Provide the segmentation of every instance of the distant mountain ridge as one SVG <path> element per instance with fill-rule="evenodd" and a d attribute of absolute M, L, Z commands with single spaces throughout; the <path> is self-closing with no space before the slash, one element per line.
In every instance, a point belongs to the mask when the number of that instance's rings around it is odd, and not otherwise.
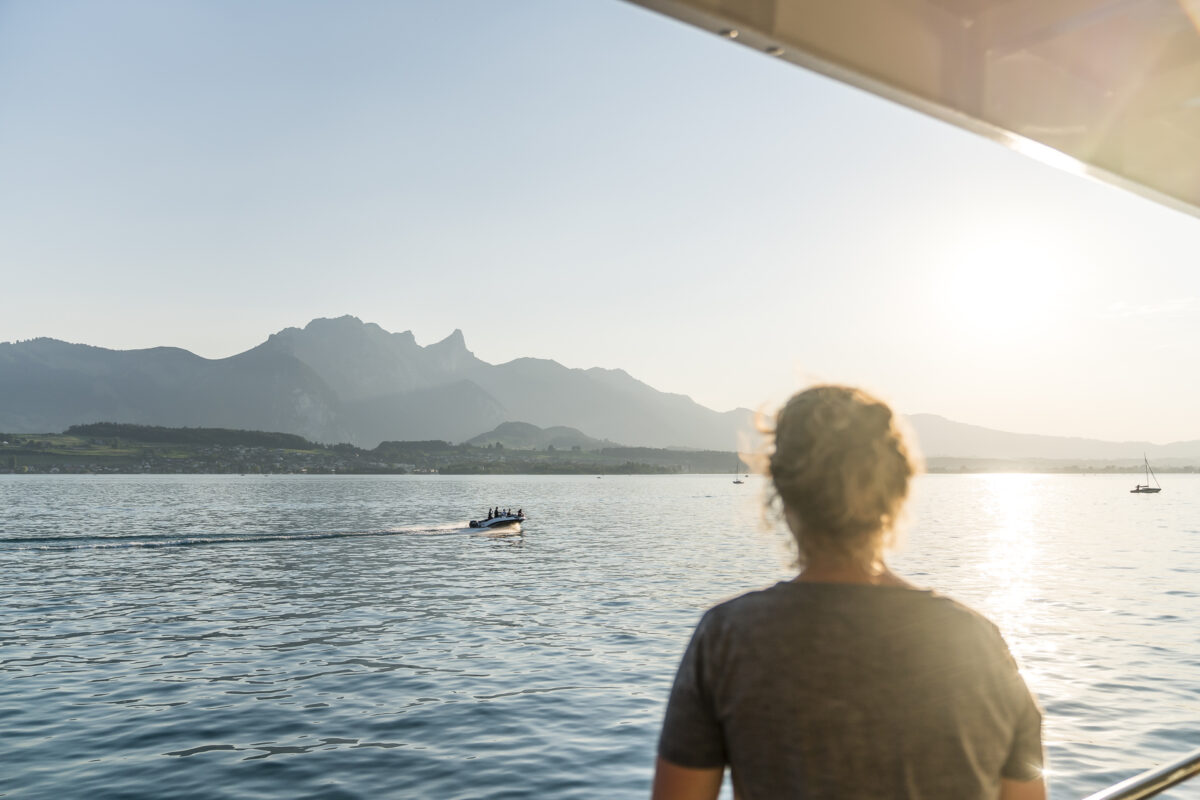
<path fill-rule="evenodd" d="M 752 430 L 753 412 L 743 409 L 718 414 L 681 395 L 660 392 L 619 370 L 571 369 L 549 360 L 524 358 L 493 366 L 471 354 L 459 329 L 435 345 L 419 346 L 411 332 L 393 333 L 349 315 L 334 319 L 314 319 L 303 328 L 286 328 L 250 350 L 225 359 L 206 359 L 178 348 L 119 351 L 44 338 L 0 345 L 0 430 L 23 433 L 60 431 L 73 424 L 112 422 L 179 427 L 222 427 L 294 433 L 314 441 L 374 447 L 379 441 L 441 439 L 458 443 L 506 422 L 519 421 L 546 428 L 564 425 L 611 442 L 654 447 L 685 447 L 734 450 L 739 432 Z"/>
<path fill-rule="evenodd" d="M 1160 445 L 1143 441 L 1117 442 L 1071 437 L 1011 433 L 953 421 L 937 415 L 927 414 L 913 414 L 906 417 L 917 436 L 923 455 L 927 458 L 990 459 L 1118 462 L 1142 459 L 1144 453 L 1154 463 L 1179 465 L 1200 463 L 1200 440 L 1183 441 Z"/>

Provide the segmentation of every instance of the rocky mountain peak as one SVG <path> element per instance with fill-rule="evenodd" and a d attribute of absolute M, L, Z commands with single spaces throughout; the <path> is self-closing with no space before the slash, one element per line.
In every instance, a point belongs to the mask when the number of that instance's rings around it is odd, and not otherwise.
<path fill-rule="evenodd" d="M 437 368 L 450 372 L 458 372 L 462 370 L 482 363 L 467 349 L 464 336 L 461 329 L 456 329 L 444 339 L 425 348 L 426 354 L 431 357 Z"/>
<path fill-rule="evenodd" d="M 455 351 L 459 350 L 467 352 L 464 335 L 461 329 L 456 328 L 452 333 L 439 342 L 430 345 L 431 348 L 448 351 Z"/>

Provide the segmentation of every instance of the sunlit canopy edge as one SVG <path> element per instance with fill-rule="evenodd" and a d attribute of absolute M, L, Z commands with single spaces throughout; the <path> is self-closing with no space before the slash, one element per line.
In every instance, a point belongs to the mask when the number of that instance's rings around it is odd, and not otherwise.
<path fill-rule="evenodd" d="M 984 136 L 1058 168 L 1099 179 L 1191 215 L 1200 216 L 1200 36 L 1188 12 L 1200 13 L 1199 0 L 824 0 L 628 0 L 760 51 L 839 80 Z"/>

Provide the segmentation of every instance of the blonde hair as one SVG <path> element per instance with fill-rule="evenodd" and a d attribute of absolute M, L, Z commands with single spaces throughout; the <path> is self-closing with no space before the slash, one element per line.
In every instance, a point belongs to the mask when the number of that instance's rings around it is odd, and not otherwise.
<path fill-rule="evenodd" d="M 910 480 L 919 472 L 919 457 L 889 405 L 861 390 L 840 385 L 821 385 L 795 394 L 778 413 L 772 430 L 766 431 L 769 441 L 768 469 L 774 488 L 797 543 L 801 563 L 814 553 L 870 567 L 880 564 L 883 552 L 894 544 L 896 527 L 908 494 Z"/>

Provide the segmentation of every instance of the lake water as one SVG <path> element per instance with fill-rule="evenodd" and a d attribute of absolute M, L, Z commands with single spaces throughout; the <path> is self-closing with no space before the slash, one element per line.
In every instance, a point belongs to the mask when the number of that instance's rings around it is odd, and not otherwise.
<path fill-rule="evenodd" d="M 13 797 L 646 798 L 658 729 L 673 671 L 699 614 L 717 601 L 793 574 L 783 537 L 760 527 L 761 484 L 733 485 L 729 476 L 596 477 L 298 476 L 0 476 L 0 795 Z M 1001 476 L 923 476 L 917 487 L 911 529 L 894 565 L 903 575 L 977 607 L 1000 625 L 1044 707 L 1052 797 L 1078 798 L 1200 744 L 1200 476 L 1164 476 L 1161 496 L 1129 495 L 1135 476 Z M 480 534 L 463 526 L 491 505 L 523 506 L 530 518 L 520 535 Z M 1200 797 L 1195 782 L 1170 796 Z"/>

